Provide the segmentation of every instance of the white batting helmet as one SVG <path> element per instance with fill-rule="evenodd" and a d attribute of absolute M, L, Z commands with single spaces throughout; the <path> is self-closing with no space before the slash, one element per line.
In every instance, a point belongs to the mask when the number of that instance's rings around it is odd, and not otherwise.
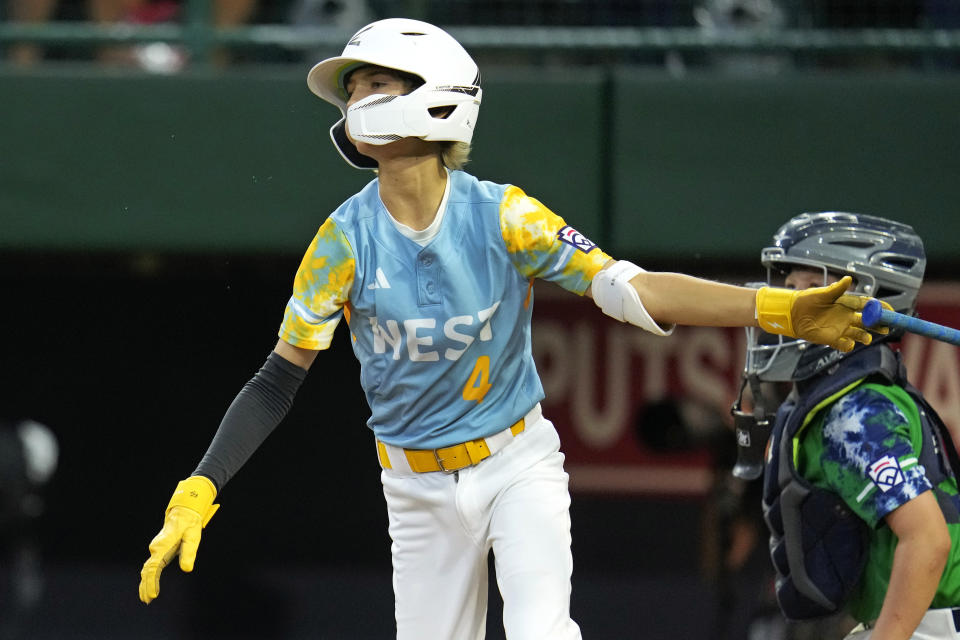
<path fill-rule="evenodd" d="M 308 72 L 307 85 L 313 93 L 339 108 L 343 116 L 330 130 L 332 141 L 346 161 L 357 168 L 376 168 L 376 162 L 358 151 L 346 136 L 345 122 L 353 139 L 380 146 L 405 137 L 415 137 L 430 141 L 471 142 L 482 96 L 479 69 L 465 49 L 450 35 L 436 26 L 412 19 L 390 18 L 371 23 L 358 31 L 347 44 L 341 56 L 320 61 Z M 375 65 L 410 73 L 422 79 L 424 83 L 405 96 L 371 95 L 348 107 L 344 81 L 348 73 L 363 65 Z"/>

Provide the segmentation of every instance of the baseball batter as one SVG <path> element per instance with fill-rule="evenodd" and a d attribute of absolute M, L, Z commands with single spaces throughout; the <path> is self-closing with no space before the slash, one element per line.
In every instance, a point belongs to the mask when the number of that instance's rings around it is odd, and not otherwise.
<path fill-rule="evenodd" d="M 485 635 L 488 554 L 493 551 L 508 638 L 580 639 L 580 630 L 569 614 L 572 568 L 568 485 L 557 432 L 539 408 L 544 394 L 531 353 L 532 281 L 542 277 L 578 295 L 589 295 L 606 314 L 659 335 L 669 335 L 674 324 L 752 326 L 758 322 L 772 331 L 852 350 L 855 341 L 870 341 L 856 311 L 868 299 L 842 296 L 850 281 L 800 292 L 768 287 L 757 291 L 676 274 L 649 273 L 626 261 L 616 261 L 519 187 L 485 182 L 463 172 L 482 96 L 478 66 L 451 36 L 433 25 L 406 19 L 385 19 L 366 26 L 349 40 L 342 55 L 316 64 L 307 77 L 312 92 L 340 108 L 343 116 L 331 129 L 332 142 L 351 166 L 378 171 L 375 179 L 339 207 L 321 226 L 300 264 L 273 353 L 232 403 L 198 468 L 175 491 L 141 574 L 140 599 L 147 604 L 158 596 L 160 571 L 179 553 L 182 570 L 192 571 L 202 529 L 217 509 L 214 498 L 285 415 L 317 354 L 327 348 L 341 319 L 347 324 L 370 411 L 371 453 L 379 461 L 392 543 L 397 638 L 481 639 Z"/>

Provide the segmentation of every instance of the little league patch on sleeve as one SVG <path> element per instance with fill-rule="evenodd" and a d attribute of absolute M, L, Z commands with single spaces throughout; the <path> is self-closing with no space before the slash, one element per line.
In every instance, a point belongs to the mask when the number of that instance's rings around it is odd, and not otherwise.
<path fill-rule="evenodd" d="M 873 482 L 881 491 L 885 492 L 898 485 L 904 482 L 904 476 L 899 463 L 896 457 L 890 455 L 886 455 L 870 464 L 867 470 L 870 478 Z"/>
<path fill-rule="evenodd" d="M 587 254 L 598 246 L 567 224 L 559 230 L 557 237 L 562 241 Z"/>

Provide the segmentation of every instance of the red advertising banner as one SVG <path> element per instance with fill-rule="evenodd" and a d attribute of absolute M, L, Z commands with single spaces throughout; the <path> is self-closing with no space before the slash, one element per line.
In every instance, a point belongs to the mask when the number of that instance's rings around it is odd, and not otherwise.
<path fill-rule="evenodd" d="M 746 337 L 743 329 L 680 327 L 668 338 L 659 337 L 608 318 L 587 298 L 580 299 L 549 285 L 537 287 L 532 346 L 546 394 L 543 411 L 559 430 L 573 491 L 698 496 L 709 490 L 712 455 L 705 442 L 722 442 L 726 430 L 731 448 L 735 446 L 729 410 L 739 391 Z M 925 394 L 960 443 L 960 348 L 908 333 L 900 345 L 912 382 Z M 960 283 L 931 283 L 924 286 L 917 309 L 923 319 L 960 328 Z"/>

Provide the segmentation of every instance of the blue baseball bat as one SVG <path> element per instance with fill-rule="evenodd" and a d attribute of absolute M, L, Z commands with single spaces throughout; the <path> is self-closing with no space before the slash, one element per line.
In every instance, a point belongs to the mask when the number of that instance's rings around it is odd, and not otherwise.
<path fill-rule="evenodd" d="M 960 346 L 960 331 L 949 327 L 885 309 L 876 299 L 872 299 L 867 302 L 862 311 L 862 322 L 865 327 L 870 328 L 877 324 L 900 329 L 923 336 Z"/>

